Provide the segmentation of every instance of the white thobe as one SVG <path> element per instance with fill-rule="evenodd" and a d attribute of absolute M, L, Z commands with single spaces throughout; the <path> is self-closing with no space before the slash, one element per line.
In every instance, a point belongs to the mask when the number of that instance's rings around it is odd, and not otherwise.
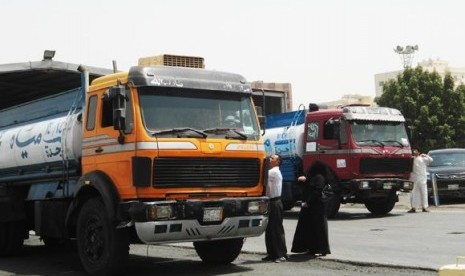
<path fill-rule="evenodd" d="M 414 186 L 411 195 L 411 207 L 417 209 L 424 208 L 424 209 L 428 208 L 427 177 L 426 179 L 427 168 L 428 164 L 434 160 L 431 157 L 425 154 L 423 154 L 414 158 L 412 172 L 410 176 L 410 180 L 414 182 Z"/>

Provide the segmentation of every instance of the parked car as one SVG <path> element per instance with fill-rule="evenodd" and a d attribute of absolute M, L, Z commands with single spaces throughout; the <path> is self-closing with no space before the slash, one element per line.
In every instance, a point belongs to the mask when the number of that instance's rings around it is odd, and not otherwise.
<path fill-rule="evenodd" d="M 428 154 L 434 159 L 428 166 L 427 180 L 428 192 L 431 198 L 433 196 L 432 183 L 432 173 L 436 174 L 436 180 L 439 198 L 456 198 L 458 197 L 465 198 L 465 148 L 451 148 L 447 149 L 438 149 L 429 151 Z"/>

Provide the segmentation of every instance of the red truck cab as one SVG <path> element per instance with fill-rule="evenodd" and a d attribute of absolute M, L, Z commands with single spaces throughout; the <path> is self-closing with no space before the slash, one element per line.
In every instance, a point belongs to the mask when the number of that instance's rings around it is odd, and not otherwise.
<path fill-rule="evenodd" d="M 410 191 L 414 184 L 408 180 L 412 164 L 411 149 L 405 125 L 405 119 L 398 110 L 384 107 L 350 106 L 338 109 L 319 110 L 318 106 L 311 104 L 305 119 L 305 124 L 303 162 L 303 172 L 309 177 L 319 174 L 323 175 L 331 185 L 335 193 L 333 200 L 328 205 L 328 216 L 333 216 L 337 213 L 341 203 L 363 203 L 372 214 L 385 214 L 390 212 L 398 198 L 397 191 Z"/>

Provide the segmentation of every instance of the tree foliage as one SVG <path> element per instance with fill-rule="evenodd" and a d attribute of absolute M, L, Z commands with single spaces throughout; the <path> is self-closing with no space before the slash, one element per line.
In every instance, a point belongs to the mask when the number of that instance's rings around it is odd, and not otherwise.
<path fill-rule="evenodd" d="M 396 79 L 392 79 L 385 83 L 383 87 L 383 94 L 374 101 L 380 106 L 392 107 L 400 110 L 411 125 L 412 129 L 412 146 L 425 152 L 436 148 L 465 147 L 465 86 L 461 85 L 454 89 L 454 81 L 451 75 L 447 73 L 444 79 L 436 72 L 432 72 L 424 71 L 421 66 L 414 68 L 408 68 L 398 75 Z"/>

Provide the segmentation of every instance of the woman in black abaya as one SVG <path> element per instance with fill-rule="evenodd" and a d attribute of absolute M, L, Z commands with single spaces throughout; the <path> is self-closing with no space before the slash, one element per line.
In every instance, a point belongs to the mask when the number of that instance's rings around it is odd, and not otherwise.
<path fill-rule="evenodd" d="M 305 176 L 299 177 L 298 181 L 304 184 L 303 192 L 304 198 L 298 220 L 291 251 L 295 253 L 306 253 L 310 255 L 315 255 L 324 256 L 331 253 L 329 245 L 327 219 L 325 211 L 325 202 L 329 199 L 325 198 L 330 194 L 322 191 L 325 187 L 325 179 L 321 174 L 317 174 L 308 180 Z"/>

